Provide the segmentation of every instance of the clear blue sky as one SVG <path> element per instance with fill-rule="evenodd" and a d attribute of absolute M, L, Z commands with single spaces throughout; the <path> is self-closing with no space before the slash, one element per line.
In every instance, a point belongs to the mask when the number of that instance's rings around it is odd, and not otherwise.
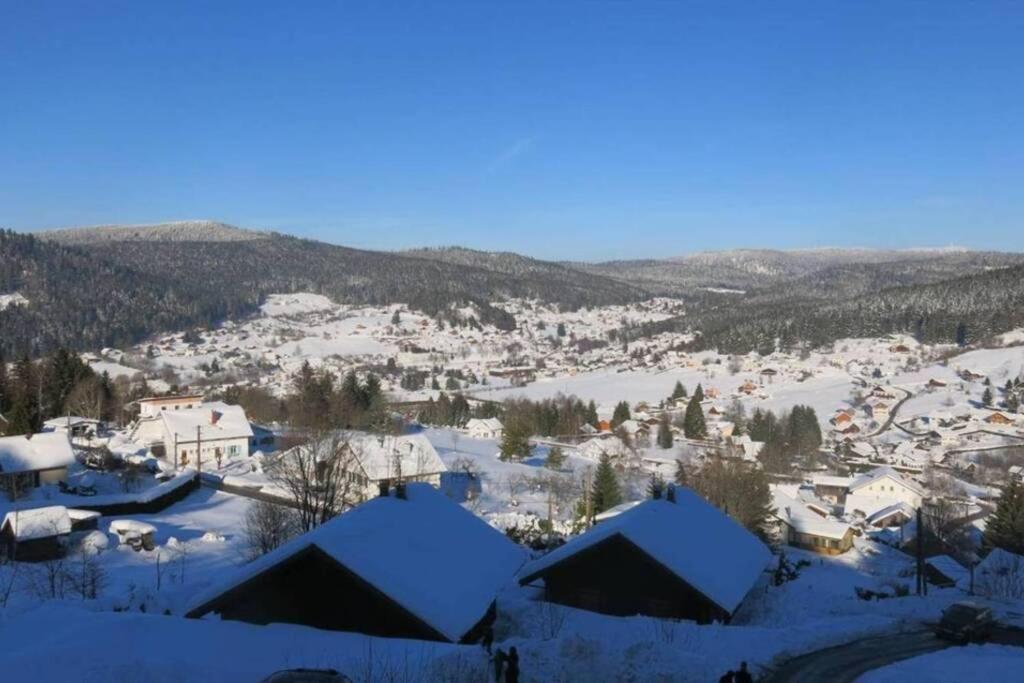
<path fill-rule="evenodd" d="M 152 2 L 0 0 L 0 225 L 26 230 L 77 225 L 207 218 L 375 249 L 444 244 L 512 250 L 548 258 L 600 259 L 657 256 L 740 246 L 966 246 L 1024 250 L 1024 5 L 1020 2 L 491 2 Z"/>

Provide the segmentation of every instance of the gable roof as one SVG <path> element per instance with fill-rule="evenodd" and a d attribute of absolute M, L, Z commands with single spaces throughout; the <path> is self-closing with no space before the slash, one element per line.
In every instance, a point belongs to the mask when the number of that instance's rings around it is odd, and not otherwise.
<path fill-rule="evenodd" d="M 0 529 L 10 527 L 12 533 L 18 541 L 33 540 L 71 533 L 71 520 L 67 508 L 63 506 L 48 506 L 8 512 L 0 525 Z"/>
<path fill-rule="evenodd" d="M 863 474 L 857 477 L 850 483 L 849 488 L 851 493 L 875 482 L 885 478 L 891 478 L 917 494 L 924 496 L 925 492 L 923 488 L 910 479 L 905 477 L 893 468 L 889 466 L 881 466 Z"/>
<path fill-rule="evenodd" d="M 585 550 L 620 535 L 727 612 L 733 613 L 771 560 L 771 554 L 767 547 L 751 533 L 689 489 L 676 487 L 676 503 L 665 500 L 650 500 L 606 520 L 526 566 L 520 574 L 520 583 L 525 584 L 543 575 L 545 571 Z"/>
<path fill-rule="evenodd" d="M 368 477 L 372 482 L 399 477 L 398 467 L 402 477 L 413 477 L 446 472 L 447 468 L 434 447 L 423 434 L 414 434 L 399 436 L 381 436 L 355 432 L 346 434 L 347 443 Z"/>
<path fill-rule="evenodd" d="M 841 540 L 850 532 L 850 526 L 842 522 L 825 518 L 808 508 L 807 504 L 790 496 L 777 488 L 773 492 L 773 503 L 776 510 L 775 516 L 799 533 L 826 538 L 837 539 Z"/>
<path fill-rule="evenodd" d="M 69 466 L 75 462 L 74 452 L 67 434 L 56 432 L 45 432 L 29 436 L 23 435 L 0 438 L 0 472 L 7 473 L 52 469 Z"/>
<path fill-rule="evenodd" d="M 499 419 L 495 417 L 489 418 L 473 418 L 467 421 L 466 426 L 467 431 L 476 428 L 480 428 L 493 431 L 496 430 L 500 430 L 504 427 Z"/>
<path fill-rule="evenodd" d="M 298 554 L 314 547 L 389 597 L 393 601 L 453 642 L 457 641 L 485 615 L 500 588 L 510 581 L 527 557 L 524 551 L 506 536 L 425 483 L 409 483 L 404 501 L 394 495 L 374 498 L 235 571 L 224 583 L 197 595 L 185 612 L 190 616 L 199 616 L 211 610 L 210 603 L 220 596 Z"/>
<path fill-rule="evenodd" d="M 199 407 L 187 409 L 161 411 L 160 417 L 168 434 L 178 434 L 178 443 L 187 443 L 195 441 L 197 427 L 201 428 L 202 441 L 242 438 L 250 439 L 253 435 L 252 429 L 244 410 L 241 406 L 227 404 L 220 402 L 202 403 Z"/>

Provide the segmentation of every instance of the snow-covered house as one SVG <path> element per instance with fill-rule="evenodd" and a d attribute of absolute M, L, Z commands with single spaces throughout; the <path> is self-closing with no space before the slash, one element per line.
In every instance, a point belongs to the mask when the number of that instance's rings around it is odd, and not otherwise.
<path fill-rule="evenodd" d="M 67 433 L 45 432 L 40 434 L 4 437 L 0 438 L 0 489 L 8 492 L 22 491 L 42 485 L 66 480 L 68 467 L 76 461 Z"/>
<path fill-rule="evenodd" d="M 848 477 L 829 475 L 815 475 L 812 480 L 814 488 L 815 496 L 820 499 L 840 506 L 844 501 L 848 491 L 849 486 L 853 480 Z"/>
<path fill-rule="evenodd" d="M 535 584 L 542 580 L 546 600 L 596 612 L 621 616 L 641 614 L 659 617 L 693 619 L 703 623 L 728 620 L 757 581 L 772 557 L 767 547 L 752 534 L 688 488 L 671 488 L 667 499 L 649 500 L 606 520 L 526 566 L 520 574 L 520 584 Z"/>
<path fill-rule="evenodd" d="M 434 447 L 423 434 L 414 434 L 399 436 L 383 436 L 352 432 L 344 435 L 345 446 L 355 459 L 350 475 L 357 478 L 357 484 L 362 490 L 362 499 L 367 499 L 377 494 L 382 484 L 390 484 L 400 481 L 425 482 L 436 488 L 440 487 L 442 475 L 448 470 Z"/>
<path fill-rule="evenodd" d="M 500 420 L 494 416 L 490 418 L 472 418 L 466 424 L 466 430 L 469 436 L 473 438 L 484 439 L 501 440 L 503 432 L 503 426 Z"/>
<path fill-rule="evenodd" d="M 940 587 L 948 587 L 959 586 L 965 589 L 969 589 L 970 571 L 948 555 L 938 555 L 925 559 L 925 571 L 927 580 L 931 583 Z"/>
<path fill-rule="evenodd" d="M 523 565 L 526 552 L 500 532 L 425 483 L 412 483 L 366 502 L 233 572 L 224 582 L 198 595 L 185 610 L 186 616 L 196 618 L 213 613 L 227 619 L 262 624 L 283 622 L 378 636 L 454 642 L 475 642 L 495 617 L 495 597 Z"/>
<path fill-rule="evenodd" d="M 584 442 L 577 447 L 577 455 L 596 462 L 600 460 L 602 456 L 607 455 L 613 460 L 619 459 L 627 457 L 630 453 L 628 448 L 622 440 L 615 436 L 604 438 L 593 438 Z"/>
<path fill-rule="evenodd" d="M 216 466 L 222 459 L 248 455 L 253 431 L 244 410 L 239 406 L 217 402 L 201 403 L 196 407 L 162 411 L 159 415 L 165 457 L 173 461 L 180 467 L 197 466 L 201 469 Z"/>
<path fill-rule="evenodd" d="M 848 498 L 853 497 L 864 499 L 871 499 L 905 503 L 913 508 L 919 508 L 925 495 L 925 491 L 914 481 L 902 475 L 890 466 L 883 466 L 870 471 L 857 477 L 850 483 L 848 491 Z"/>
<path fill-rule="evenodd" d="M 96 419 L 77 416 L 66 416 L 48 420 L 43 423 L 43 430 L 51 432 L 61 432 L 72 437 L 83 437 L 96 434 L 98 432 L 101 422 Z"/>
<path fill-rule="evenodd" d="M 199 394 L 187 394 L 189 395 L 153 397 L 144 398 L 138 400 L 140 419 L 156 417 L 162 412 L 198 408 L 203 401 L 203 396 Z"/>
<path fill-rule="evenodd" d="M 890 414 L 890 406 L 888 402 L 881 400 L 874 400 L 866 403 L 865 405 L 865 409 L 868 415 L 875 421 L 882 422 L 888 419 Z"/>
<path fill-rule="evenodd" d="M 780 526 L 780 540 L 791 545 L 822 554 L 833 555 L 844 553 L 852 548 L 854 533 L 852 528 L 849 524 L 824 516 L 801 501 L 776 488 L 773 492 L 773 503 L 775 510 L 775 516 Z"/>

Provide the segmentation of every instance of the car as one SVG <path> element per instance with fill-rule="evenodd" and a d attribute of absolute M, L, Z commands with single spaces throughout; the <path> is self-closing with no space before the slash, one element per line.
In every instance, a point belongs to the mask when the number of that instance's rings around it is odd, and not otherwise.
<path fill-rule="evenodd" d="M 966 601 L 953 604 L 944 611 L 936 630 L 936 635 L 941 638 L 963 643 L 982 641 L 990 637 L 995 623 L 991 609 L 975 603 Z"/>
<path fill-rule="evenodd" d="M 332 669 L 312 669 L 300 668 L 279 671 L 262 680 L 261 683 L 352 683 L 350 678 Z"/>

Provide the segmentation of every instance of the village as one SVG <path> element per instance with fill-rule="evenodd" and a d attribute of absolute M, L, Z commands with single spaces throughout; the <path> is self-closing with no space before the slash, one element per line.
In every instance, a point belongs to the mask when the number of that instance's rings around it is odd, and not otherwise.
<path fill-rule="evenodd" d="M 564 313 L 535 302 L 507 301 L 517 329 L 507 332 L 477 323 L 470 308 L 457 312 L 458 325 L 398 307 L 352 308 L 313 294 L 273 295 L 256 317 L 80 357 L 85 366 L 139 394 L 108 420 L 96 414 L 50 416 L 38 432 L 0 436 L 0 607 L 9 624 L 24 624 L 23 658 L 37 651 L 28 639 L 68 613 L 81 614 L 68 638 L 87 640 L 89 630 L 117 632 L 129 666 L 160 669 L 136 631 L 164 631 L 199 653 L 192 666 L 212 667 L 221 680 L 252 680 L 289 667 L 333 668 L 354 680 L 487 680 L 497 652 L 514 653 L 523 680 L 714 680 L 741 662 L 765 681 L 797 657 L 868 637 L 915 639 L 952 605 L 969 600 L 990 610 L 1006 632 L 1024 625 L 1024 556 L 994 545 L 988 526 L 1006 493 L 1024 484 L 1024 335 L 1010 332 L 986 347 L 926 346 L 906 336 L 843 340 L 828 348 L 796 348 L 738 356 L 691 350 L 692 335 L 666 333 L 634 340 L 623 331 L 680 312 L 673 299 Z M 302 397 L 297 378 L 331 375 L 379 398 L 383 423 L 352 418 L 342 429 L 280 418 L 265 405 L 291 405 Z M 523 416 L 548 409 L 577 411 L 541 432 Z M 238 652 L 215 665 L 211 638 L 237 643 Z M 52 655 L 68 665 L 83 654 L 78 644 Z M 268 633 L 303 641 L 290 652 Z M 445 414 L 437 408 L 458 401 L 466 408 Z"/>

